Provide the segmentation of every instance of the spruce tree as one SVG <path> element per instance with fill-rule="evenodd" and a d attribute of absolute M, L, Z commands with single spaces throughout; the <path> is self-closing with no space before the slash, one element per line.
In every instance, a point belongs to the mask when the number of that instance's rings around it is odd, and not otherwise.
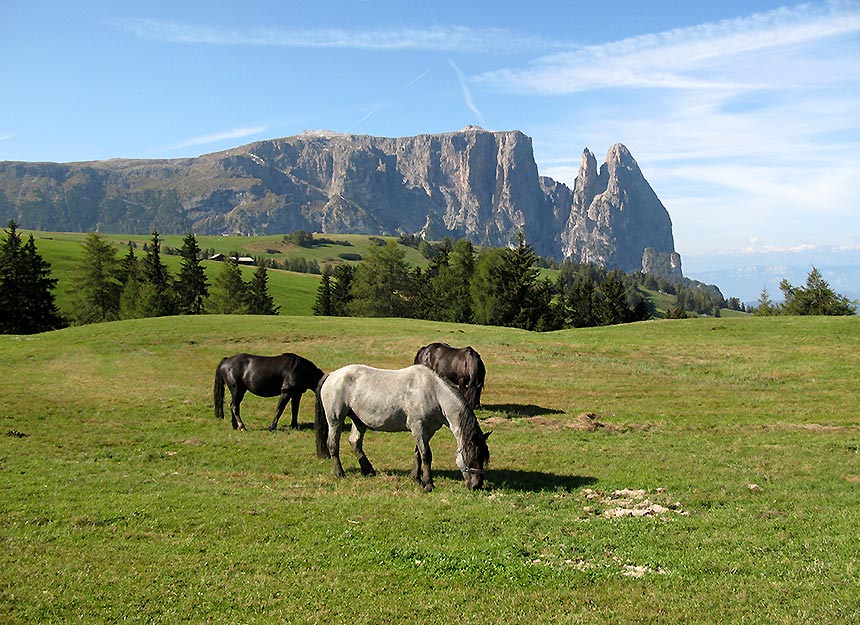
<path fill-rule="evenodd" d="M 403 248 L 392 239 L 385 244 L 372 247 L 366 260 L 362 262 L 357 271 L 352 286 L 353 301 L 351 303 L 351 310 L 356 316 L 373 317 L 390 317 L 407 316 L 408 303 L 405 297 L 409 283 L 408 269 Z"/>
<path fill-rule="evenodd" d="M 331 274 L 330 270 L 327 266 L 323 272 L 321 281 L 317 290 L 317 294 L 313 309 L 314 315 L 319 316 L 332 316 L 332 291 Z"/>
<path fill-rule="evenodd" d="M 172 315 L 176 313 L 176 306 L 170 276 L 167 268 L 160 258 L 160 247 L 161 241 L 158 232 L 154 230 L 149 244 L 146 248 L 146 254 L 141 263 L 140 272 L 139 311 L 143 317 L 152 317 Z"/>
<path fill-rule="evenodd" d="M 807 277 L 806 287 L 793 287 L 788 280 L 783 280 L 779 286 L 784 295 L 783 314 L 790 315 L 826 315 L 831 316 L 854 315 L 855 311 L 854 304 L 845 297 L 833 291 L 819 270 L 814 265 Z"/>
<path fill-rule="evenodd" d="M 247 286 L 246 298 L 248 314 L 269 315 L 277 315 L 280 307 L 274 305 L 274 301 L 268 290 L 268 276 L 266 266 L 261 264 L 257 268 L 250 282 Z"/>
<path fill-rule="evenodd" d="M 0 333 L 7 334 L 31 334 L 64 327 L 65 323 L 56 306 L 55 297 L 52 291 L 56 288 L 57 280 L 51 277 L 51 266 L 38 254 L 34 238 L 31 234 L 26 243 L 22 243 L 22 238 L 13 219 L 7 226 L 6 235 L 0 245 Z"/>
<path fill-rule="evenodd" d="M 179 314 L 201 314 L 205 312 L 204 302 L 209 295 L 209 284 L 204 268 L 201 263 L 201 251 L 194 234 L 190 234 L 185 237 L 180 253 L 182 258 L 180 271 L 175 282 L 175 289 L 177 296 L 177 306 Z"/>
<path fill-rule="evenodd" d="M 98 233 L 91 233 L 86 236 L 84 243 L 84 255 L 78 265 L 74 291 L 75 295 L 73 306 L 75 321 L 79 324 L 86 324 L 117 320 L 120 315 L 120 298 L 122 287 L 119 277 L 120 267 L 114 247 L 104 236 Z"/>
<path fill-rule="evenodd" d="M 331 294 L 331 316 L 347 316 L 349 307 L 353 298 L 352 291 L 352 287 L 357 270 L 353 265 L 341 264 L 335 267 L 332 273 L 333 284 Z"/>
<path fill-rule="evenodd" d="M 247 310 L 247 286 L 243 280 L 240 268 L 236 257 L 229 257 L 223 262 L 220 270 L 213 281 L 213 287 L 210 297 L 209 311 L 219 314 L 245 314 Z"/>

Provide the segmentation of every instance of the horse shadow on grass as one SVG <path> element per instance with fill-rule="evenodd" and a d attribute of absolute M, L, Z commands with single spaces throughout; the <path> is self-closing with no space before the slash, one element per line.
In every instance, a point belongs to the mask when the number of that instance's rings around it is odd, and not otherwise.
<path fill-rule="evenodd" d="M 564 414 L 563 410 L 554 409 L 531 404 L 482 404 L 479 410 L 489 413 L 499 413 L 513 419 L 555 414 Z"/>
<path fill-rule="evenodd" d="M 500 490 L 523 492 L 573 492 L 598 483 L 597 478 L 589 476 L 565 475 L 539 471 L 532 471 L 509 469 L 488 469 L 485 476 L 484 490 L 490 492 Z M 433 469 L 434 475 L 457 481 L 462 481 L 462 475 L 457 471 Z"/>

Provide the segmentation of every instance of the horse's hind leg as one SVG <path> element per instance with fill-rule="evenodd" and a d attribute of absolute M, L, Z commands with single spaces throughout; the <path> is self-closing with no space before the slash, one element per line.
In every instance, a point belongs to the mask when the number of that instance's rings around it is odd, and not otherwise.
<path fill-rule="evenodd" d="M 298 391 L 293 393 L 290 397 L 291 401 L 291 422 L 290 429 L 298 429 L 298 416 L 302 392 Z"/>
<path fill-rule="evenodd" d="M 274 418 L 268 429 L 271 431 L 275 431 L 280 418 L 284 411 L 288 401 L 290 400 L 290 395 L 285 393 L 280 395 L 278 404 Z M 294 412 L 296 412 L 295 407 L 296 402 L 294 400 Z M 292 427 L 296 427 L 294 424 Z"/>
<path fill-rule="evenodd" d="M 329 419 L 329 427 L 327 441 L 327 445 L 332 462 L 334 475 L 339 478 L 345 477 L 345 473 L 342 466 L 339 456 L 340 438 L 342 423 L 342 419 L 338 419 L 335 424 Z"/>
<path fill-rule="evenodd" d="M 231 388 L 231 408 L 232 424 L 233 428 L 243 431 L 246 429 L 240 415 L 240 405 L 246 391 L 242 388 L 237 388 L 234 392 Z"/>
<path fill-rule="evenodd" d="M 363 450 L 363 437 L 367 427 L 353 416 L 353 424 L 349 439 L 350 444 L 358 459 L 361 471 L 363 475 L 367 476 L 377 474 Z"/>
<path fill-rule="evenodd" d="M 415 446 L 414 453 L 414 459 L 413 468 L 410 473 L 410 478 L 416 481 L 420 482 L 421 462 L 421 457 L 417 445 Z"/>

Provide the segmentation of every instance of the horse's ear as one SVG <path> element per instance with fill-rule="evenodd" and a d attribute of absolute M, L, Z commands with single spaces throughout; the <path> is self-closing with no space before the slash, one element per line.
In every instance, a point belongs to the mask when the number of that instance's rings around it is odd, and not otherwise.
<path fill-rule="evenodd" d="M 486 441 L 492 433 L 492 431 L 489 431 L 485 433 L 484 432 L 483 437 L 484 441 Z"/>

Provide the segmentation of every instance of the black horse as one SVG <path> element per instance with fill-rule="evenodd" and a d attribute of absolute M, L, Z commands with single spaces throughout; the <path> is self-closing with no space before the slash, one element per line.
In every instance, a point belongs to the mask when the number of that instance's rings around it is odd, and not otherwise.
<path fill-rule="evenodd" d="M 444 343 L 432 343 L 419 349 L 414 360 L 414 364 L 424 364 L 457 386 L 463 393 L 467 404 L 474 410 L 480 406 L 480 398 L 485 379 L 485 367 L 480 354 L 470 346 L 462 348 L 456 348 Z"/>
<path fill-rule="evenodd" d="M 303 393 L 308 390 L 315 391 L 324 373 L 307 359 L 292 353 L 285 353 L 278 356 L 263 356 L 241 353 L 223 359 L 216 368 L 214 387 L 214 408 L 216 418 L 224 419 L 224 386 L 229 387 L 231 394 L 231 404 L 232 424 L 234 429 L 246 430 L 240 415 L 240 404 L 247 390 L 256 396 L 267 397 L 280 396 L 275 417 L 268 429 L 274 431 L 288 401 L 292 399 L 292 417 L 291 428 L 297 428 L 300 399 Z"/>

